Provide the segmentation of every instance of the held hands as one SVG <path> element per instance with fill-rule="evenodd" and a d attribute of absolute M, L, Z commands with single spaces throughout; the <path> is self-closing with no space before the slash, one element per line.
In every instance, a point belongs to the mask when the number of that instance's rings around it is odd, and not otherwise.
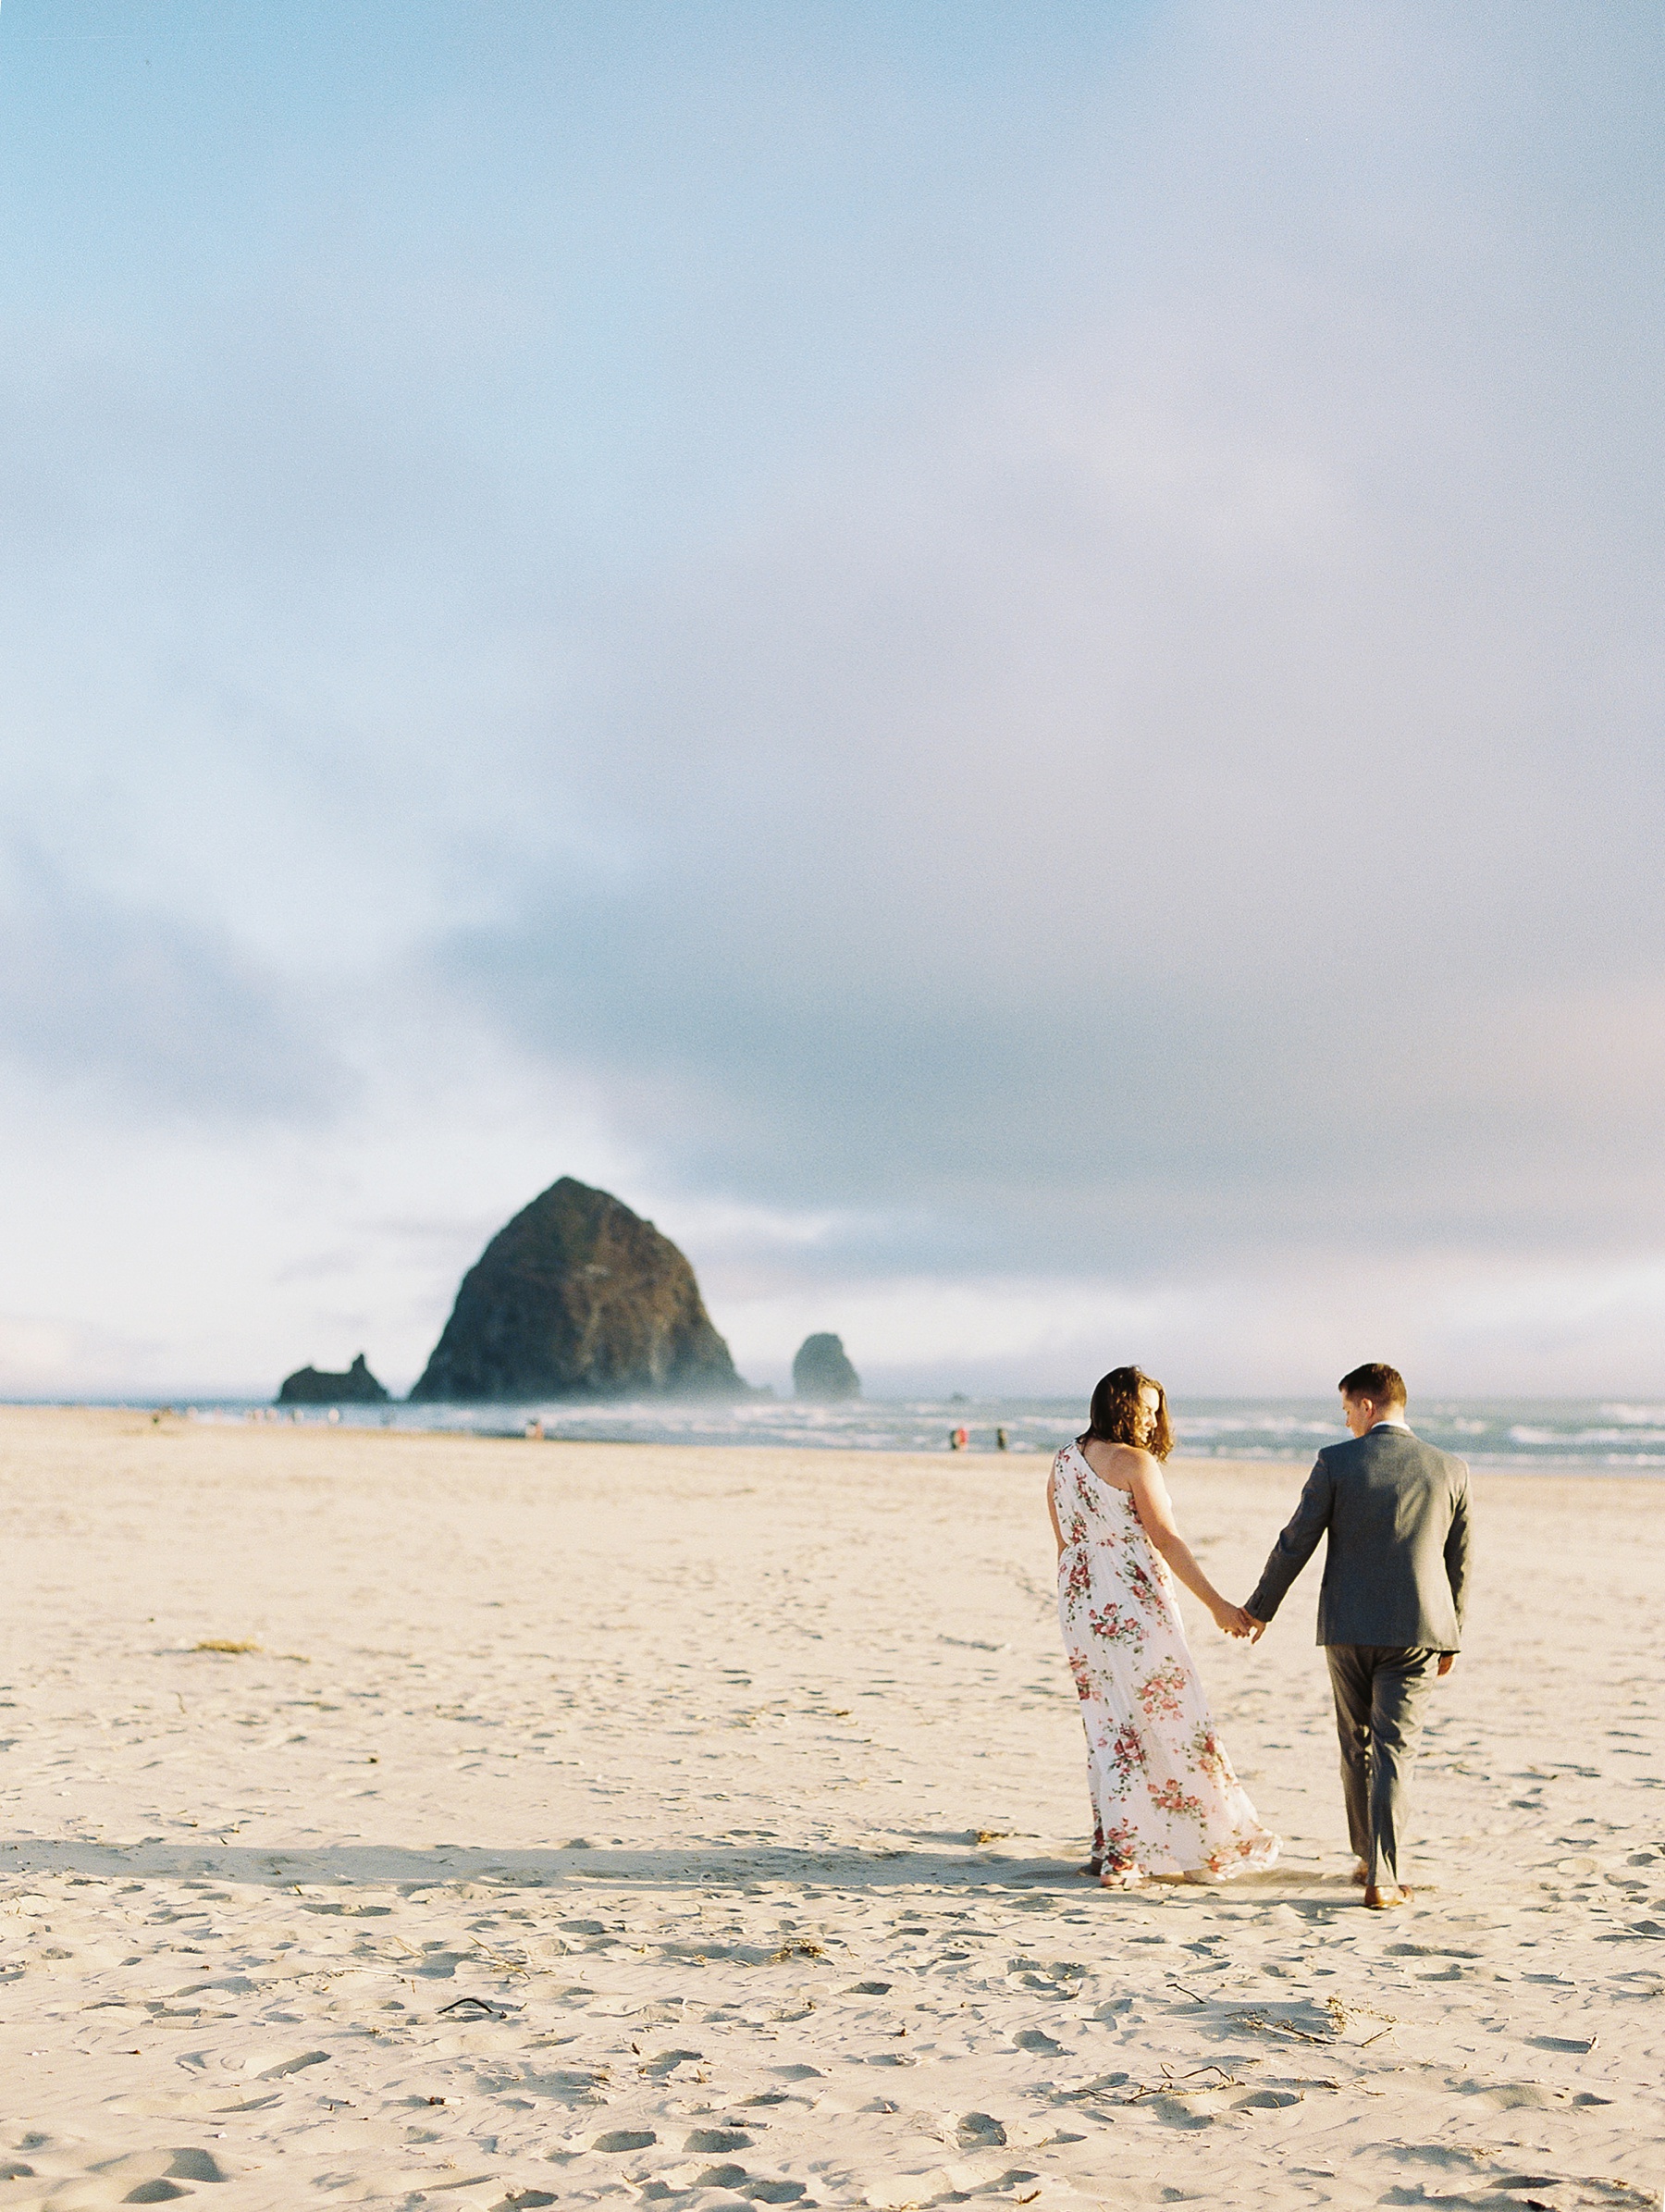
<path fill-rule="evenodd" d="M 1222 1601 L 1214 1611 L 1214 1616 L 1221 1631 L 1231 1637 L 1257 1640 L 1265 1624 L 1258 1622 L 1242 1607 Z"/>

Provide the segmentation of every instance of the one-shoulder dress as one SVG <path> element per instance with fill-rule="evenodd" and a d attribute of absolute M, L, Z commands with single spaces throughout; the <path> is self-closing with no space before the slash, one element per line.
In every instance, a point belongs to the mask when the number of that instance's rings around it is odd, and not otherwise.
<path fill-rule="evenodd" d="M 1089 1783 L 1094 1820 L 1093 1858 L 1112 1875 L 1182 1874 L 1220 1879 L 1275 1862 L 1280 1840 L 1262 1826 L 1217 1736 L 1185 1636 L 1170 1570 L 1145 1533 L 1131 1493 L 1096 1477 L 1077 1445 L 1071 1443 L 1054 1458 L 1051 1489 L 1065 1546 L 1058 1565 L 1058 1602 L 1064 1642 L 1081 1705 L 1088 1747 Z"/>

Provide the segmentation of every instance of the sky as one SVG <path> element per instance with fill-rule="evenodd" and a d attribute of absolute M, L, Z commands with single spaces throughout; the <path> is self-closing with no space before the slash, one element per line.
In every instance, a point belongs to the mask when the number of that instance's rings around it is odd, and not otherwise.
<path fill-rule="evenodd" d="M 0 1396 L 265 1394 L 307 1360 L 410 1386 L 488 1235 L 561 1173 L 609 1188 L 679 1241 L 746 1375 L 780 1385 L 806 1332 L 837 1329 L 871 1390 L 1075 1391 L 1126 1359 L 1188 1392 L 1327 1393 L 1344 1367 L 1384 1357 L 1437 1393 L 1665 1394 L 1665 18 L 1652 6 L 768 0 L 4 0 L 0 68 Z"/>

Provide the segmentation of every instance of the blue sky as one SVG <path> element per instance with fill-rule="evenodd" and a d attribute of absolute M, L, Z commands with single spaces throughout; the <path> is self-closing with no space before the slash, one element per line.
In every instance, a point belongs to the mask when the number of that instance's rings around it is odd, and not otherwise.
<path fill-rule="evenodd" d="M 778 1381 L 808 1329 L 838 1328 L 876 1385 L 1072 1389 L 1135 1356 L 1184 1390 L 1323 1390 L 1360 1357 L 1392 1356 L 1426 1389 L 1665 1391 L 1665 911 L 1660 901 L 1662 21 L 1650 7 L 435 5 L 223 6 L 7 0 L 0 18 L 0 1392 L 253 1390 L 360 1350 L 397 1387 L 420 1370 L 462 1268 L 506 1215 L 563 1171 L 611 1187 L 684 1243 L 745 1372 Z"/>

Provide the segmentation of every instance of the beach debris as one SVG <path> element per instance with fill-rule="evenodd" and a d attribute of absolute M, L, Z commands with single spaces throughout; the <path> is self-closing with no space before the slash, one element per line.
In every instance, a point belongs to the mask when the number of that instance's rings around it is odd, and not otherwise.
<path fill-rule="evenodd" d="M 1217 2095 L 1237 2087 L 1258 2092 L 1264 2086 L 1216 2062 L 1208 2062 L 1181 2075 L 1164 2062 L 1161 2081 L 1144 2082 L 1124 2072 L 1113 2072 L 1060 2095 L 1059 2102 L 1096 2102 L 1116 2106 L 1136 2105 L 1148 2098 L 1175 2098 Z M 1236 2066 L 1254 2066 L 1261 2062 L 1252 2056 L 1236 2059 Z"/>
<path fill-rule="evenodd" d="M 1010 1838 L 1015 1832 L 1005 1830 L 988 1828 L 978 1828 L 973 1833 L 973 1840 L 980 1845 L 984 1845 L 999 1840 L 1005 1840 Z"/>
<path fill-rule="evenodd" d="M 1231 2015 L 1235 2026 L 1287 2036 L 1310 2044 L 1324 2045 L 1333 2039 L 1330 2035 L 1314 2033 L 1270 2019 L 1262 2012 L 1240 2011 Z"/>
<path fill-rule="evenodd" d="M 530 1965 L 523 1959 L 517 1959 L 495 1948 L 475 1936 L 473 1948 L 490 1964 L 503 1973 L 529 1977 L 532 1971 Z"/>
<path fill-rule="evenodd" d="M 824 1946 L 814 1938 L 788 1939 L 770 1955 L 770 1963 L 782 1963 L 796 1958 L 818 1959 L 826 1958 L 828 1954 Z"/>
<path fill-rule="evenodd" d="M 1363 2048 L 1378 2040 L 1399 2023 L 1396 2017 L 1356 2000 L 1347 2005 L 1331 1994 L 1325 2001 L 1334 2033 L 1338 2037 L 1345 2033 L 1351 2020 L 1360 2018 L 1372 2019 L 1385 2023 L 1375 2033 L 1363 2038 L 1357 2047 Z"/>
<path fill-rule="evenodd" d="M 221 1638 L 210 1638 L 198 1641 L 192 1648 L 192 1651 L 233 1655 L 256 1653 L 262 1649 L 256 1641 Z"/>
<path fill-rule="evenodd" d="M 511 2006 L 500 2006 L 480 1996 L 470 1995 L 457 1998 L 440 2008 L 437 2017 L 443 2018 L 451 2015 L 461 2015 L 471 2019 L 484 2017 L 495 2019 L 509 2019 L 521 2008 Z"/>

